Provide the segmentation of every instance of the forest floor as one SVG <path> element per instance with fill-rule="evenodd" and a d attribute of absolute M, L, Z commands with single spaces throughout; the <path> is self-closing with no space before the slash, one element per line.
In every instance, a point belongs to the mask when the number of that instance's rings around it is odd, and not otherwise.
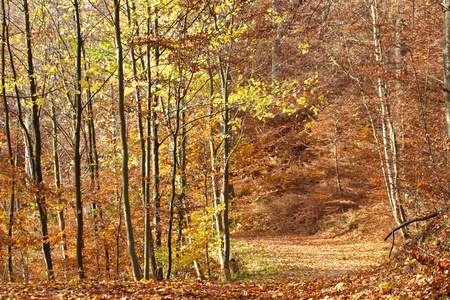
<path fill-rule="evenodd" d="M 332 237 L 308 236 L 301 236 L 297 234 L 277 235 L 267 233 L 250 234 L 236 235 L 233 239 L 236 247 L 235 258 L 241 264 L 241 270 L 234 275 L 234 282 L 223 283 L 210 281 L 98 281 L 88 280 L 84 281 L 27 283 L 0 285 L 0 299 L 352 299 L 356 298 L 369 299 L 389 298 L 388 289 L 384 290 L 382 271 L 379 266 L 387 255 L 386 244 L 367 241 L 355 241 L 349 236 Z"/>
<path fill-rule="evenodd" d="M 300 282 L 328 277 L 328 278 L 350 274 L 377 266 L 387 261 L 392 242 L 382 240 L 395 224 L 389 214 L 389 206 L 385 203 L 372 202 L 361 192 L 352 198 L 344 199 L 337 197 L 312 197 L 308 191 L 297 191 L 295 187 L 260 199 L 259 201 L 243 201 L 233 215 L 235 219 L 240 220 L 243 225 L 232 237 L 237 243 L 233 248 L 238 249 L 234 256 L 239 265 L 241 274 L 237 274 L 237 280 L 245 279 L 280 282 Z M 397 238 L 396 247 L 403 242 Z"/>
<path fill-rule="evenodd" d="M 321 201 L 310 201 L 287 195 L 260 203 L 251 203 L 232 218 L 243 224 L 232 236 L 232 256 L 236 266 L 231 282 L 223 283 L 215 281 L 190 280 L 156 281 L 99 281 L 91 280 L 63 282 L 46 282 L 12 283 L 0 285 L 0 299 L 306 299 L 446 299 L 445 295 L 450 296 L 450 283 L 447 279 L 447 273 L 430 272 L 422 268 L 416 260 L 406 259 L 400 255 L 398 259 L 387 260 L 392 243 L 383 241 L 384 236 L 389 232 L 391 215 L 387 214 L 385 205 L 371 204 L 349 209 L 345 211 L 335 207 L 335 202 L 327 200 Z M 402 253 L 401 240 L 396 242 L 395 252 Z M 283 202 L 277 202 L 281 197 Z"/>
<path fill-rule="evenodd" d="M 351 273 L 379 265 L 388 258 L 390 244 L 382 241 L 357 241 L 340 237 L 324 238 L 312 236 L 284 235 L 263 235 L 235 237 L 238 241 L 249 244 L 252 249 L 252 259 L 248 260 L 252 263 L 241 267 L 249 273 L 260 274 L 255 279 L 266 281 L 285 282 L 306 281 L 326 277 L 333 277 Z M 255 263 L 255 257 L 259 258 L 260 263 Z"/>
<path fill-rule="evenodd" d="M 199 281 L 117 281 L 113 280 L 103 281 L 90 280 L 63 282 L 47 282 L 11 283 L 0 285 L 0 299 L 306 299 L 447 299 L 450 289 L 450 282 L 421 268 L 417 261 L 406 259 L 386 261 L 391 246 L 389 242 L 382 242 L 382 236 L 375 238 L 368 234 L 360 235 L 366 227 L 362 224 L 357 230 L 345 231 L 344 235 L 339 228 L 348 228 L 348 226 L 334 226 L 311 235 L 293 233 L 266 231 L 242 231 L 233 235 L 233 257 L 241 269 L 233 275 L 233 282 Z"/>

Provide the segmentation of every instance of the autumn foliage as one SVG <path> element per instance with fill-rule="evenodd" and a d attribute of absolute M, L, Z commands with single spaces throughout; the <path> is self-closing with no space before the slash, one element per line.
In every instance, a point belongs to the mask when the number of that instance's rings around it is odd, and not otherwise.
<path fill-rule="evenodd" d="M 284 1 L 189 1 L 116 0 L 112 5 L 99 1 L 2 1 L 0 156 L 0 297 L 20 298 L 58 296 L 66 298 L 121 298 L 126 297 L 264 299 L 382 298 L 401 297 L 405 299 L 448 297 L 449 255 L 448 205 L 450 192 L 449 153 L 445 100 L 450 92 L 443 77 L 446 43 L 442 43 L 445 12 L 437 1 Z M 280 282 L 216 283 L 242 278 L 242 263 L 230 241 L 231 237 L 267 234 L 381 240 L 395 226 L 437 212 L 435 217 L 400 227 L 394 234 L 392 258 L 377 267 L 338 277 L 306 281 Z"/>

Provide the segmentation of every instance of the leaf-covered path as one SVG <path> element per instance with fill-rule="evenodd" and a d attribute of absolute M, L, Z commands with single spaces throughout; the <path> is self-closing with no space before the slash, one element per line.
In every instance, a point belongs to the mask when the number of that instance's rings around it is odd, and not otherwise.
<path fill-rule="evenodd" d="M 126 282 L 120 281 L 95 281 L 91 280 L 66 282 L 16 283 L 0 285 L 0 299 L 352 299 L 357 295 L 367 299 L 377 299 L 388 295 L 380 294 L 378 270 L 374 269 L 366 273 L 360 272 L 356 276 L 351 274 L 359 270 L 378 265 L 387 255 L 388 244 L 373 242 L 358 242 L 337 238 L 317 238 L 309 236 L 297 236 L 293 235 L 275 236 L 260 235 L 233 238 L 242 245 L 246 245 L 252 251 L 248 251 L 250 262 L 261 260 L 258 266 L 242 265 L 243 271 L 260 275 L 251 281 L 222 283 L 217 282 L 171 281 Z M 258 268 L 265 268 L 262 273 Z M 348 275 L 341 277 L 336 277 L 344 274 Z"/>
<path fill-rule="evenodd" d="M 149 281 L 145 282 L 119 281 L 99 281 L 91 280 L 64 282 L 46 282 L 12 283 L 0 285 L 0 299 L 297 299 L 301 300 L 320 299 L 400 299 L 444 299 L 442 295 L 450 296 L 450 288 L 447 281 L 429 275 L 408 271 L 412 267 L 409 262 L 399 262 L 370 268 L 386 256 L 386 244 L 374 242 L 354 242 L 342 240 L 338 238 L 329 239 L 293 236 L 261 236 L 249 238 L 238 238 L 250 246 L 257 261 L 261 257 L 275 267 L 277 272 L 267 274 L 261 273 L 260 280 L 222 283 L 202 281 Z M 365 271 L 357 270 L 361 268 L 369 268 Z M 332 276 L 348 273 L 339 277 Z"/>
<path fill-rule="evenodd" d="M 334 238 L 316 238 L 312 236 L 297 236 L 293 235 L 273 236 L 256 236 L 237 237 L 236 239 L 250 244 L 258 254 L 263 256 L 273 266 L 274 272 L 267 274 L 261 274 L 260 279 L 265 280 L 285 282 L 290 281 L 303 281 L 326 277 L 330 277 L 339 276 L 363 269 L 379 265 L 383 260 L 387 258 L 389 245 L 380 241 L 354 241 L 346 239 Z"/>

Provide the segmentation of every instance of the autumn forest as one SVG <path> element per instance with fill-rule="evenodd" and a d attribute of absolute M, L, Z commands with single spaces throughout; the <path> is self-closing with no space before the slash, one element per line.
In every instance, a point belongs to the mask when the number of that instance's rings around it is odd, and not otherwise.
<path fill-rule="evenodd" d="M 42 293 L 53 285 L 98 283 L 97 290 L 136 289 L 151 283 L 143 292 L 173 298 L 235 298 L 280 297 L 301 299 L 394 297 L 408 295 L 405 299 L 450 296 L 448 208 L 450 193 L 450 1 L 422 0 L 120 0 L 1 0 L 0 218 L 0 295 L 26 299 L 29 283 L 45 283 Z M 326 237 L 356 241 L 388 240 L 380 248 L 386 257 L 371 269 L 357 269 L 359 281 L 344 272 L 334 279 L 278 285 L 259 276 L 268 285 L 260 289 L 244 271 L 246 262 L 239 253 L 243 241 L 254 236 L 287 236 Z M 93 298 L 90 293 L 75 297 Z"/>

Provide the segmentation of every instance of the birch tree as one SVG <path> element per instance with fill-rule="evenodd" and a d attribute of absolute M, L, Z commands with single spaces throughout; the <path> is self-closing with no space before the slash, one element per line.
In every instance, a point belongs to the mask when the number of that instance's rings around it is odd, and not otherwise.
<path fill-rule="evenodd" d="M 444 16 L 443 19 L 443 66 L 444 88 L 444 95 L 446 110 L 446 119 L 447 137 L 450 138 L 450 0 L 443 0 L 442 4 Z"/>
<path fill-rule="evenodd" d="M 402 205 L 399 201 L 398 178 L 399 174 L 397 138 L 392 113 L 392 106 L 390 99 L 388 88 L 388 84 L 379 73 L 377 79 L 377 95 L 380 101 L 381 121 L 382 138 L 381 142 L 382 152 L 382 167 L 384 178 L 389 200 L 393 211 L 394 218 L 399 225 L 406 221 Z M 385 67 L 385 59 L 379 31 L 379 5 L 378 1 L 374 1 L 371 5 L 373 40 L 375 52 L 375 60 L 381 68 Z M 405 237 L 408 235 L 405 228 L 402 228 L 402 233 Z"/>

